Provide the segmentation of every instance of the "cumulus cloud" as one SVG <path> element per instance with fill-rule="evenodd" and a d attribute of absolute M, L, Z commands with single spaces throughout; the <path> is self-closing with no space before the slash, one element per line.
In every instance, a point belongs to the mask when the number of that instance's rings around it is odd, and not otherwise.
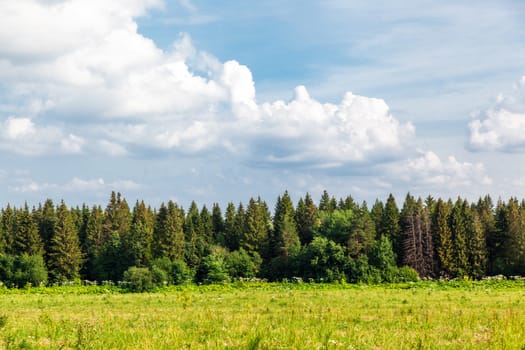
<path fill-rule="evenodd" d="M 338 104 L 324 103 L 311 97 L 305 86 L 298 86 L 292 99 L 261 104 L 257 102 L 255 85 L 250 69 L 234 60 L 222 63 L 212 56 L 194 48 L 188 35 L 182 34 L 169 51 L 162 51 L 149 39 L 138 33 L 135 17 L 145 14 L 149 8 L 163 6 L 160 0 L 128 0 L 110 3 L 100 0 L 40 1 L 24 0 L 20 2 L 6 2 L 0 4 L 0 13 L 10 13 L 0 25 L 0 77 L 9 83 L 13 104 L 35 104 L 33 118 L 7 118 L 2 138 L 10 142 L 5 148 L 24 154 L 51 152 L 77 153 L 102 151 L 109 155 L 125 156 L 130 148 L 191 153 L 216 151 L 225 152 L 258 163 L 284 164 L 325 168 L 338 167 L 348 163 L 360 163 L 400 157 L 416 131 L 410 123 L 401 123 L 391 114 L 385 101 L 347 93 Z M 22 139 L 35 145 L 17 151 L 13 144 Z M 38 128 L 33 121 L 37 119 L 44 126 L 48 120 L 59 121 L 60 127 L 48 126 Z M 78 119 L 82 119 L 82 127 L 77 126 Z"/>
<path fill-rule="evenodd" d="M 409 159 L 397 164 L 391 169 L 392 173 L 397 174 L 399 178 L 414 185 L 434 186 L 439 187 L 447 186 L 448 188 L 455 187 L 479 185 L 490 185 L 493 181 L 486 173 L 485 166 L 481 163 L 460 162 L 454 156 L 450 156 L 443 161 L 438 155 L 431 151 L 421 151 L 418 157 Z"/>
<path fill-rule="evenodd" d="M 473 150 L 484 151 L 494 151 L 513 152 L 525 150 L 525 77 L 522 77 L 520 81 L 515 86 L 512 93 L 507 95 L 500 94 L 497 99 L 496 104 L 469 123 L 470 134 L 469 145 Z"/>

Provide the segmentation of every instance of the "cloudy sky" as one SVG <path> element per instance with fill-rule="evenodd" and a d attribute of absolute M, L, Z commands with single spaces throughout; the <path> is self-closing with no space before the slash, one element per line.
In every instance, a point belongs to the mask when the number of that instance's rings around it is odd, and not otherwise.
<path fill-rule="evenodd" d="M 324 188 L 339 198 L 350 194 L 358 200 L 384 199 L 391 192 L 400 200 L 407 194 L 476 198 L 481 195 L 525 197 L 525 3 L 521 0 L 479 0 L 474 6 L 471 0 L 372 0 L 246 1 L 164 0 L 0 0 L 0 205 L 38 202 L 50 198 L 71 204 L 106 204 L 111 190 L 121 191 L 130 202 L 140 198 L 155 206 L 172 198 L 186 207 L 193 198 L 200 204 L 236 202 L 260 195 L 270 203 L 287 188 L 295 200 L 308 191 L 317 199 Z"/>

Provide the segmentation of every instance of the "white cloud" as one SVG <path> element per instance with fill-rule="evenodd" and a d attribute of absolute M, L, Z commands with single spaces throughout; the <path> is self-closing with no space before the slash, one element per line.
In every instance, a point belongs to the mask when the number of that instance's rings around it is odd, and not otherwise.
<path fill-rule="evenodd" d="M 25 193 L 30 192 L 40 192 L 48 189 L 54 187 L 53 185 L 49 185 L 48 183 L 44 183 L 40 184 L 33 181 L 28 182 L 22 185 L 13 187 L 13 190 L 17 192 Z"/>
<path fill-rule="evenodd" d="M 100 140 L 98 143 L 99 148 L 101 153 L 110 155 L 111 156 L 124 156 L 128 154 L 126 148 L 119 144 L 106 140 Z"/>
<path fill-rule="evenodd" d="M 134 17 L 145 14 L 150 7 L 163 5 L 158 0 L 129 0 L 109 3 L 101 0 L 73 0 L 41 3 L 35 0 L 23 0 L 19 5 L 9 2 L 0 4 L 0 13 L 9 14 L 8 19 L 0 25 L 0 76 L 9 83 L 13 100 L 22 100 L 27 105 L 36 102 L 33 119 L 14 119 L 3 139 L 17 140 L 23 137 L 26 142 L 32 135 L 31 146 L 19 151 L 10 143 L 7 149 L 24 154 L 39 154 L 47 152 L 79 153 L 104 149 L 108 154 L 122 156 L 132 147 L 187 153 L 225 151 L 257 163 L 289 164 L 318 168 L 332 168 L 355 162 L 364 163 L 400 157 L 414 137 L 415 129 L 410 123 L 403 124 L 393 117 L 385 101 L 347 93 L 339 104 L 324 103 L 311 97 L 304 86 L 296 87 L 294 97 L 289 103 L 281 100 L 262 104 L 257 103 L 255 86 L 250 69 L 234 60 L 222 63 L 210 55 L 194 48 L 188 35 L 182 34 L 169 52 L 162 51 L 150 40 L 138 33 Z M 33 122 L 37 117 L 40 125 L 45 125 L 48 117 L 60 120 L 60 127 L 44 126 L 38 128 Z M 76 117 L 83 119 L 82 128 L 76 127 Z"/>
<path fill-rule="evenodd" d="M 60 143 L 61 145 L 62 151 L 66 153 L 77 154 L 82 152 L 82 148 L 85 142 L 85 140 L 81 137 L 77 136 L 73 134 L 69 134 L 66 138 L 62 139 Z"/>
<path fill-rule="evenodd" d="M 449 156 L 446 160 L 442 160 L 438 155 L 431 151 L 420 152 L 419 157 L 406 160 L 408 161 L 401 162 L 393 166 L 390 170 L 401 179 L 414 186 L 442 187 L 455 188 L 465 186 L 482 186 L 491 184 L 492 180 L 486 173 L 485 166 L 481 163 L 460 162 L 453 156 Z"/>
<path fill-rule="evenodd" d="M 29 136 L 35 133 L 35 128 L 33 122 L 28 118 L 19 118 L 9 117 L 4 123 L 2 130 L 2 133 L 5 139 L 14 140 L 24 137 Z"/>
<path fill-rule="evenodd" d="M 61 130 L 55 127 L 40 127 L 34 124 L 33 119 L 22 117 L 16 117 L 10 116 L 1 124 L 0 137 L 0 149 L 7 150 L 18 154 L 27 155 L 40 155 L 51 151 L 55 152 L 62 153 L 60 145 L 69 143 L 73 140 L 64 139 Z"/>
<path fill-rule="evenodd" d="M 469 145 L 473 150 L 488 151 L 502 151 L 506 152 L 521 151 L 525 150 L 525 77 L 522 77 L 520 81 L 515 87 L 512 93 L 507 95 L 501 93 L 497 98 L 495 106 L 489 109 L 476 119 L 472 120 L 469 124 L 470 134 Z"/>
<path fill-rule="evenodd" d="M 142 188 L 143 186 L 131 180 L 118 180 L 111 182 L 106 182 L 103 178 L 89 179 L 83 179 L 75 177 L 65 183 L 61 184 L 39 183 L 29 179 L 24 181 L 25 182 L 21 185 L 11 187 L 14 191 L 23 193 L 34 192 L 40 192 L 52 190 L 71 192 L 107 192 L 113 190 L 117 191 L 130 190 L 134 190 Z"/>

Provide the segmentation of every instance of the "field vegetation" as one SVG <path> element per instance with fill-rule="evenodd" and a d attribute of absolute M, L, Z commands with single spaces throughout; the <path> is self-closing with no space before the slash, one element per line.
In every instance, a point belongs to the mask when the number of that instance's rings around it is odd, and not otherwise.
<path fill-rule="evenodd" d="M 155 293 L 126 293 L 118 287 L 97 286 L 47 287 L 20 289 L 0 289 L 0 349 L 523 349 L 525 345 L 525 283 L 521 281 L 497 281 L 422 282 L 391 285 L 288 283 L 253 283 L 241 282 L 224 284 L 172 286 L 158 289 Z"/>

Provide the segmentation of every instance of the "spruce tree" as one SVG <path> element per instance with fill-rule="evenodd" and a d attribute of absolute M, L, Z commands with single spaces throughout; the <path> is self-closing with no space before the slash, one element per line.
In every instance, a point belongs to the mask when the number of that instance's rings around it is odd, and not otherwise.
<path fill-rule="evenodd" d="M 315 226 L 317 221 L 317 208 L 314 202 L 309 194 L 307 193 L 304 199 L 300 198 L 296 209 L 295 218 L 297 225 L 298 234 L 302 245 L 306 245 L 310 243 L 313 239 Z"/>
<path fill-rule="evenodd" d="M 265 255 L 269 237 L 266 207 L 260 198 L 257 200 L 250 198 L 245 214 L 245 218 L 244 222 L 245 226 L 240 239 L 240 247 L 247 252 L 252 254 L 256 252 L 260 255 Z"/>
<path fill-rule="evenodd" d="M 44 245 L 44 249 L 46 253 L 44 257 L 46 262 L 48 262 L 48 254 L 46 254 L 50 252 L 51 241 L 55 234 L 56 216 L 54 203 L 51 199 L 47 199 L 45 202 L 43 207 L 39 210 L 40 214 L 38 220 L 39 231 Z"/>
<path fill-rule="evenodd" d="M 348 238 L 347 245 L 349 255 L 354 258 L 357 258 L 361 255 L 366 255 L 371 247 L 374 243 L 376 234 L 375 231 L 375 226 L 367 206 L 367 202 L 363 202 L 361 206 L 358 206 L 355 210 L 353 221 L 351 225 L 350 233 Z"/>
<path fill-rule="evenodd" d="M 167 257 L 172 261 L 178 260 L 184 262 L 185 237 L 183 229 L 184 215 L 182 211 L 173 201 L 169 201 L 167 207 L 163 203 L 161 206 L 158 214 L 154 231 L 154 241 L 153 246 L 154 256 L 157 258 Z"/>
<path fill-rule="evenodd" d="M 453 243 L 453 254 L 455 270 L 453 271 L 456 276 L 462 276 L 468 274 L 468 259 L 467 246 L 468 226 L 468 222 L 470 219 L 470 209 L 465 201 L 460 198 L 458 198 L 453 207 L 450 216 L 450 228 L 452 233 Z"/>
<path fill-rule="evenodd" d="M 79 272 L 83 257 L 82 256 L 77 230 L 74 224 L 69 210 L 63 200 L 57 210 L 54 232 L 50 242 L 48 258 L 49 271 L 54 281 L 65 281 L 72 280 L 79 277 Z"/>
<path fill-rule="evenodd" d="M 103 239 L 103 225 L 104 215 L 101 206 L 93 206 L 89 215 L 86 226 L 86 236 L 82 250 L 85 254 L 86 260 L 82 270 L 82 273 L 87 279 L 92 280 L 96 279 L 95 263 L 97 260 L 102 246 L 105 242 Z"/>
<path fill-rule="evenodd" d="M 224 238 L 225 232 L 225 225 L 224 220 L 221 209 L 218 203 L 214 203 L 212 210 L 212 239 L 213 243 L 224 246 L 225 244 Z"/>
<path fill-rule="evenodd" d="M 137 201 L 134 207 L 131 226 L 129 234 L 123 239 L 124 257 L 129 259 L 129 266 L 146 267 L 151 262 L 152 256 L 151 247 L 153 238 L 154 220 L 153 214 L 150 208 L 147 208 L 143 201 L 139 202 Z"/>
<path fill-rule="evenodd" d="M 522 205 L 519 204 L 517 198 L 511 198 L 508 203 L 507 208 L 507 223 L 508 231 L 503 250 L 505 259 L 506 270 L 506 274 L 519 274 L 523 272 L 523 268 L 525 268 L 525 210 Z"/>
<path fill-rule="evenodd" d="M 469 225 L 469 234 L 467 238 L 468 244 L 468 254 L 469 268 L 468 273 L 471 277 L 479 279 L 486 275 L 487 259 L 487 254 L 485 234 L 484 228 L 477 209 L 474 206 L 471 210 L 471 215 Z"/>
<path fill-rule="evenodd" d="M 271 243 L 272 256 L 276 257 L 279 256 L 286 258 L 292 253 L 297 251 L 300 246 L 300 242 L 295 219 L 295 213 L 292 201 L 287 191 L 286 190 L 282 197 L 278 197 L 275 210 L 273 222 L 273 233 Z"/>
<path fill-rule="evenodd" d="M 187 265 L 195 269 L 199 264 L 201 259 L 204 254 L 205 242 L 203 230 L 200 213 L 196 203 L 192 201 L 184 222 L 185 244 L 185 257 Z"/>
<path fill-rule="evenodd" d="M 225 245 L 230 251 L 234 251 L 239 249 L 239 239 L 238 233 L 236 229 L 237 225 L 236 224 L 236 209 L 234 204 L 231 201 L 227 206 L 225 214 L 224 231 L 224 241 Z"/>
<path fill-rule="evenodd" d="M 14 255 L 21 255 L 25 253 L 29 255 L 43 255 L 44 251 L 43 243 L 39 234 L 37 224 L 33 219 L 32 215 L 26 202 L 23 210 L 17 211 L 15 228 L 14 233 L 14 249 L 13 251 Z"/>
<path fill-rule="evenodd" d="M 328 212 L 330 213 L 337 209 L 337 202 L 334 197 L 330 197 L 330 196 L 326 190 L 324 190 L 320 200 L 319 206 L 319 210 L 322 211 Z"/>
<path fill-rule="evenodd" d="M 16 220 L 15 211 L 11 207 L 8 202 L 6 209 L 2 209 L 1 229 L 4 237 L 5 243 L 4 253 L 9 254 L 15 255 L 14 251 L 15 247 L 14 243 L 15 237 L 15 232 Z"/>
<path fill-rule="evenodd" d="M 393 249 L 398 259 L 398 263 L 400 263 L 402 258 L 401 245 L 400 213 L 395 200 L 394 196 L 390 194 L 385 204 L 381 221 L 380 230 L 379 235 L 388 237 L 392 243 Z"/>
<path fill-rule="evenodd" d="M 456 268 L 454 260 L 454 247 L 451 229 L 449 225 L 450 207 L 449 203 L 445 202 L 440 197 L 436 204 L 432 221 L 432 230 L 438 258 L 438 268 L 441 275 L 446 276 L 452 275 Z"/>
<path fill-rule="evenodd" d="M 200 214 L 201 226 L 201 230 L 202 238 L 206 245 L 210 245 L 214 242 L 213 237 L 214 239 L 213 228 L 214 230 L 213 224 L 213 220 L 211 215 L 209 211 L 206 206 L 207 205 L 204 205 L 201 210 Z"/>
<path fill-rule="evenodd" d="M 377 198 L 374 204 L 371 209 L 370 214 L 372 219 L 374 223 L 376 235 L 376 239 L 379 239 L 382 235 L 382 219 L 384 211 L 384 206 L 382 202 L 378 199 Z"/>

